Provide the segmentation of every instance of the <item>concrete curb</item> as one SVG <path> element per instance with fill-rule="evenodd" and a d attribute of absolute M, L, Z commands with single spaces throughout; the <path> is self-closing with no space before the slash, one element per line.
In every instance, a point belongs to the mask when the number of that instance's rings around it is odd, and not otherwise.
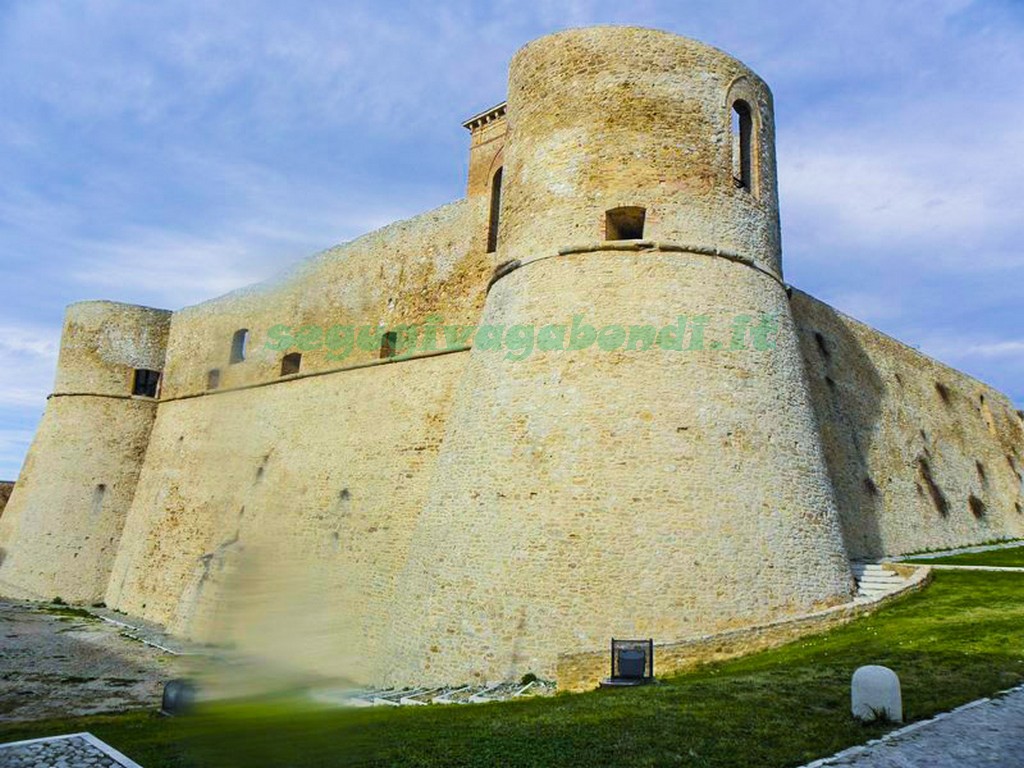
<path fill-rule="evenodd" d="M 914 554 L 908 554 L 886 558 L 881 562 L 903 562 L 909 560 L 918 560 L 935 559 L 960 554 L 967 554 L 1016 548 L 1024 546 L 1024 539 L 1017 539 L 998 543 L 957 548 L 939 551 Z"/>
<path fill-rule="evenodd" d="M 967 571 L 980 571 L 997 572 L 1024 573 L 1024 567 L 985 566 L 975 565 L 934 564 L 928 564 L 928 567 L 936 570 Z"/>

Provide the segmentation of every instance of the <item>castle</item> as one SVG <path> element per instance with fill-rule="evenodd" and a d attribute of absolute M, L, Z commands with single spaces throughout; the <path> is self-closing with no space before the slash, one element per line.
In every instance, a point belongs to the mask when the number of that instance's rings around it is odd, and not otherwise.
<path fill-rule="evenodd" d="M 106 605 L 192 638 L 270 648 L 275 638 L 306 645 L 297 664 L 376 686 L 509 679 L 530 672 L 551 678 L 562 655 L 604 650 L 610 637 L 651 637 L 665 643 L 783 620 L 852 601 L 851 561 L 1024 535 L 1024 420 L 1006 396 L 848 317 L 783 281 L 771 92 L 757 75 L 731 56 L 692 40 L 647 29 L 602 27 L 566 31 L 528 43 L 511 62 L 507 102 L 471 118 L 469 177 L 465 198 L 323 252 L 282 278 L 174 312 L 102 301 L 73 304 L 67 311 L 54 390 L 0 525 L 0 594 Z"/>

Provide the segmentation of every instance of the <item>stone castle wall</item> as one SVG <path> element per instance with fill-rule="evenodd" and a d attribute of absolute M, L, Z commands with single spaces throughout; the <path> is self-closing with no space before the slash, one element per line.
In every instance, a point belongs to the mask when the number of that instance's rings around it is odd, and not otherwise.
<path fill-rule="evenodd" d="M 251 651 L 270 653 L 284 645 L 275 631 L 303 626 L 305 642 L 311 647 L 324 637 L 328 650 L 315 655 L 320 669 L 370 655 L 368 649 L 379 641 L 404 553 L 426 494 L 432 463 L 444 431 L 453 383 L 460 375 L 464 353 L 381 361 L 379 342 L 367 349 L 328 335 L 333 326 L 395 328 L 436 316 L 438 323 L 473 324 L 477 320 L 495 255 L 485 253 L 487 200 L 465 200 L 391 226 L 323 253 L 280 279 L 175 313 L 170 334 L 165 388 L 146 467 L 140 481 L 106 599 L 110 606 L 166 624 L 175 632 L 202 640 L 240 642 Z M 243 327 L 251 334 L 244 362 L 230 363 L 231 337 Z M 303 355 L 298 375 L 281 378 L 281 357 L 297 350 Z M 294 342 L 282 347 L 268 329 L 286 324 Z M 296 610 L 292 621 L 279 621 L 283 604 Z M 219 388 L 208 388 L 208 372 L 219 370 Z M 443 353 L 448 341 L 438 332 L 437 349 Z"/>
<path fill-rule="evenodd" d="M 385 329 L 423 322 L 433 314 L 449 323 L 475 324 L 482 307 L 487 281 L 495 265 L 495 254 L 485 253 L 487 200 L 465 199 L 387 227 L 321 253 L 280 278 L 175 312 L 168 344 L 168 357 L 162 401 L 205 394 L 210 370 L 219 370 L 220 390 L 274 382 L 280 378 L 282 357 L 289 352 L 302 353 L 301 370 L 302 375 L 378 360 L 379 344 L 365 350 L 340 338 L 326 338 L 331 327 L 379 325 Z M 250 336 L 245 362 L 230 363 L 233 335 L 239 329 L 249 329 Z M 294 343 L 278 344 L 284 337 L 267 335 L 273 327 L 287 325 Z"/>
<path fill-rule="evenodd" d="M 424 512 L 402 579 L 408 583 L 395 610 L 395 627 L 417 625 L 417 632 L 393 632 L 392 676 L 383 682 L 515 678 L 527 672 L 553 677 L 559 649 L 600 650 L 611 636 L 683 639 L 806 612 L 850 599 L 851 578 L 790 319 L 783 314 L 779 348 L 764 351 L 723 349 L 606 351 L 594 346 L 576 353 L 539 353 L 517 362 L 474 347 L 441 452 L 435 489 Z M 575 254 L 531 263 L 497 282 L 489 296 L 485 317 L 505 324 L 566 322 L 564 306 L 575 307 L 597 327 L 634 323 L 673 327 L 682 311 L 718 318 L 777 311 L 785 305 L 785 288 L 759 271 L 715 257 L 653 251 Z"/>
<path fill-rule="evenodd" d="M 520 361 L 475 346 L 457 397 L 451 428 L 441 448 L 438 477 L 402 578 L 408 582 L 395 609 L 396 628 L 419 624 L 416 632 L 393 632 L 389 684 L 554 675 L 559 648 L 603 648 L 609 636 L 685 637 L 805 612 L 850 599 L 852 581 L 780 272 L 771 96 L 763 82 L 735 59 L 701 44 L 650 30 L 597 28 L 556 34 L 529 44 L 515 55 L 510 70 L 503 198 L 498 257 L 522 265 L 495 283 L 484 307 L 483 321 L 507 327 L 567 324 L 576 314 L 596 326 L 672 325 L 681 316 L 705 316 L 726 327 L 721 349 L 621 351 L 537 352 Z M 732 101 L 743 95 L 755 112 L 754 184 L 742 189 L 733 181 Z M 778 317 L 780 344 L 761 354 L 728 349 L 728 328 L 736 315 Z M 626 206 L 644 209 L 644 228 L 631 236 L 651 243 L 607 251 L 606 213 Z"/>
<path fill-rule="evenodd" d="M 454 392 L 467 353 L 456 353 L 368 367 L 162 404 L 107 596 L 107 605 L 163 623 L 176 633 L 207 641 L 236 643 L 247 650 L 290 658 L 290 663 L 340 674 L 382 645 L 390 607 L 399 601 L 399 574 L 426 498 Z"/>
<path fill-rule="evenodd" d="M 793 306 L 830 473 L 836 491 L 847 550 L 852 558 L 871 558 L 981 543 L 1008 537 L 1024 537 L 1024 421 L 1003 393 L 940 363 L 798 291 L 793 291 Z"/>
<path fill-rule="evenodd" d="M 771 93 L 749 68 L 709 46 L 647 29 L 598 28 L 566 32 L 531 43 L 512 62 L 507 116 L 495 110 L 473 131 L 468 197 L 324 252 L 275 280 L 173 313 L 96 302 L 69 309 L 55 391 L 0 527 L 0 593 L 94 601 L 167 625 L 174 633 L 237 646 L 298 668 L 369 683 L 455 682 L 553 674 L 564 654 L 602 652 L 611 635 L 653 636 L 663 644 L 782 620 L 848 601 L 853 590 L 848 560 L 1021 535 L 1022 427 L 1007 398 L 782 284 Z M 578 352 L 535 348 L 524 355 L 442 335 L 410 358 L 381 359 L 380 339 L 361 347 L 352 330 L 423 325 L 565 326 L 564 346 L 575 318 L 589 326 L 673 328 L 656 347 L 602 349 L 605 335 Z M 751 105 L 754 139 L 748 188 L 734 180 L 732 108 L 737 99 Z M 626 205 L 645 209 L 643 236 L 634 242 L 606 242 L 606 212 Z M 131 371 L 140 366 L 164 371 L 159 401 L 129 396 Z M 503 168 L 497 249 L 488 251 L 492 179 Z M 769 346 L 752 347 L 748 326 L 769 317 L 774 325 Z M 248 330 L 244 360 L 232 361 L 233 337 Z M 708 318 L 703 345 L 694 344 L 698 317 Z M 735 345 L 734 324 L 744 317 L 743 344 Z M 302 359 L 281 375 L 286 353 Z"/>

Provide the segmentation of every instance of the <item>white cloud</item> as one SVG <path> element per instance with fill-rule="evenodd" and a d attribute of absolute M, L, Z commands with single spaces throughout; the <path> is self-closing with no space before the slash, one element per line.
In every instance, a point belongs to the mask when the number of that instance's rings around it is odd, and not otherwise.
<path fill-rule="evenodd" d="M 0 367 L 0 410 L 18 407 L 41 409 L 50 390 L 54 379 L 60 338 L 60 321 L 53 326 L 6 323 L 0 326 L 0 360 L 5 361 Z"/>

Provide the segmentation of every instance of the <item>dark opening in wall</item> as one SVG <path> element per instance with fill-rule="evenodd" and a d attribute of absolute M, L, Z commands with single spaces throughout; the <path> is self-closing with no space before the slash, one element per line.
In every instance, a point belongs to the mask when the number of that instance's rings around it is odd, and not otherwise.
<path fill-rule="evenodd" d="M 619 240 L 634 240 L 643 239 L 646 213 L 646 209 L 642 207 L 629 206 L 612 209 L 606 212 L 605 231 L 605 239 L 610 241 Z"/>
<path fill-rule="evenodd" d="M 220 369 L 212 369 L 208 371 L 207 378 L 207 390 L 213 390 L 218 389 L 220 385 Z"/>
<path fill-rule="evenodd" d="M 496 252 L 498 243 L 498 232 L 500 220 L 500 212 L 502 177 L 503 169 L 499 167 L 492 178 L 491 187 L 489 220 L 487 246 L 487 252 Z"/>
<path fill-rule="evenodd" d="M 949 503 L 941 489 L 932 477 L 931 470 L 929 463 L 924 457 L 918 457 L 918 469 L 931 497 L 933 503 L 940 514 L 944 517 L 948 516 L 949 512 Z"/>
<path fill-rule="evenodd" d="M 733 103 L 732 120 L 733 150 L 733 178 L 735 186 L 740 189 L 751 191 L 753 184 L 753 120 L 750 106 L 744 101 L 740 100 Z"/>
<path fill-rule="evenodd" d="M 233 364 L 239 363 L 245 360 L 249 333 L 248 329 L 239 329 L 233 335 L 230 358 L 230 363 Z"/>
<path fill-rule="evenodd" d="M 1024 514 L 1024 508 L 1019 502 L 1015 502 L 1015 508 L 1018 514 Z"/>
<path fill-rule="evenodd" d="M 814 336 L 819 352 L 823 358 L 828 359 L 831 357 L 824 336 L 819 332 L 815 332 Z"/>
<path fill-rule="evenodd" d="M 942 400 L 944 404 L 949 405 L 951 402 L 950 392 L 946 386 L 940 382 L 936 382 L 935 387 L 936 391 Z"/>
<path fill-rule="evenodd" d="M 879 489 L 871 477 L 866 477 L 863 482 L 865 491 L 871 496 L 876 497 L 880 495 Z"/>
<path fill-rule="evenodd" d="M 976 469 L 977 473 L 982 483 L 987 484 L 987 476 L 985 468 L 982 462 L 975 460 Z"/>
<path fill-rule="evenodd" d="M 160 378 L 160 372 L 146 369 L 135 369 L 134 376 L 132 394 L 136 396 L 141 396 L 154 398 L 157 397 Z"/>
<path fill-rule="evenodd" d="M 300 373 L 302 354 L 297 352 L 285 355 L 282 359 L 280 375 L 285 376 Z"/>
<path fill-rule="evenodd" d="M 970 510 L 975 517 L 979 519 L 983 518 L 987 513 L 987 507 L 981 499 L 973 494 L 970 494 L 968 501 Z"/>
<path fill-rule="evenodd" d="M 381 359 L 393 357 L 397 351 L 397 332 L 391 331 L 383 334 L 381 343 L 380 356 Z"/>

